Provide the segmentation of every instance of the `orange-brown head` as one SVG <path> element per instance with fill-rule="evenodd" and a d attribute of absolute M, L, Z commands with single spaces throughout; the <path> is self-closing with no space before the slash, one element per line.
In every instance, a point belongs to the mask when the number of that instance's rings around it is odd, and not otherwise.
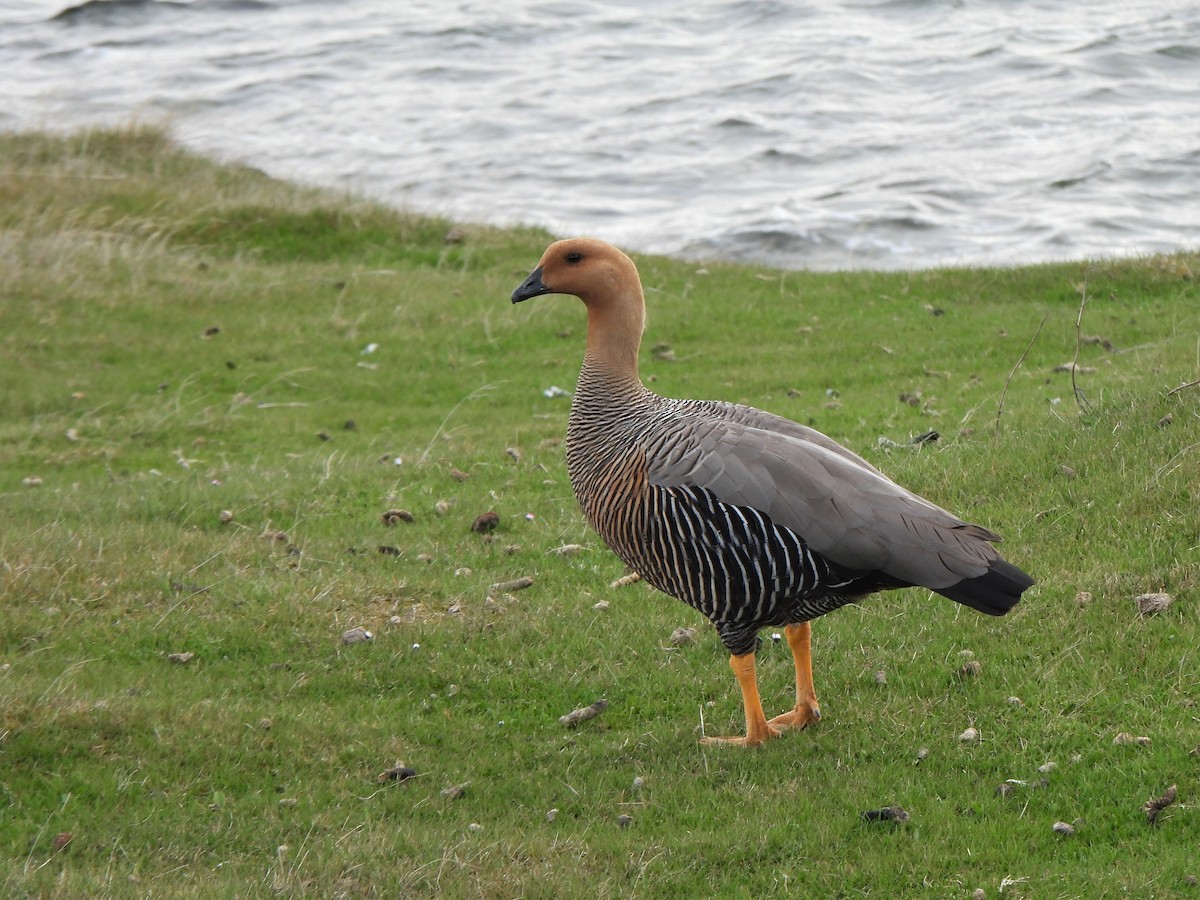
<path fill-rule="evenodd" d="M 512 294 L 513 303 L 550 293 L 574 295 L 583 301 L 588 311 L 587 357 L 591 362 L 618 369 L 626 369 L 636 376 L 638 350 L 645 322 L 644 299 L 638 272 L 632 260 L 618 249 L 600 240 L 589 238 L 573 238 L 555 242 L 548 247 L 536 268 Z"/>

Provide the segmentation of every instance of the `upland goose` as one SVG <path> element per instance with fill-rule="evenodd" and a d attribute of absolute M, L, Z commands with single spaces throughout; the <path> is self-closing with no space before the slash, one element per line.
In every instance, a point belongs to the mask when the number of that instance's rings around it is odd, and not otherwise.
<path fill-rule="evenodd" d="M 514 303 L 549 293 L 575 295 L 585 303 L 588 319 L 586 349 L 568 424 L 566 451 L 569 478 L 585 516 L 611 549 L 652 586 L 691 605 L 714 623 L 742 692 L 747 734 L 703 741 L 755 747 L 789 729 L 806 727 L 821 717 L 811 671 L 810 620 L 875 591 L 919 585 L 983 613 L 1000 616 L 1014 607 L 1034 579 L 996 553 L 997 534 L 963 520 L 894 483 L 871 464 L 814 429 L 754 408 L 725 402 L 667 399 L 650 392 L 639 379 L 638 354 L 644 326 L 644 296 L 636 266 L 623 252 L 597 239 L 576 238 L 551 243 L 536 268 L 511 295 Z M 797 700 L 794 708 L 768 721 L 758 693 L 755 664 L 757 630 L 782 625 L 794 658 Z"/>

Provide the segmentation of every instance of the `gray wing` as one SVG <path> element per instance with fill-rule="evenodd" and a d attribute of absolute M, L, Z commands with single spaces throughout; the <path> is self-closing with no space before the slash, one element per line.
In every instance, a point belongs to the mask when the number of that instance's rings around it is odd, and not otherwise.
<path fill-rule="evenodd" d="M 692 485 L 709 490 L 722 502 L 755 508 L 800 536 L 810 547 L 837 564 L 860 571 L 877 570 L 908 583 L 939 589 L 985 574 L 998 555 L 991 544 L 1000 538 L 983 527 L 972 525 L 894 483 L 873 466 L 818 431 L 752 408 L 723 404 L 706 404 L 704 415 L 684 416 L 679 427 L 661 441 L 648 460 L 650 483 L 664 487 Z"/>

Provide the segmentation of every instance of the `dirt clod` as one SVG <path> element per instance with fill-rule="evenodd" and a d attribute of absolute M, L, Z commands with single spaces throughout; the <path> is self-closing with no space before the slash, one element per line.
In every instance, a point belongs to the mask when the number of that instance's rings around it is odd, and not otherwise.
<path fill-rule="evenodd" d="M 1150 800 L 1145 803 L 1142 808 L 1146 814 L 1149 824 L 1153 826 L 1157 825 L 1159 813 L 1164 809 L 1174 803 L 1177 798 L 1177 785 L 1171 785 L 1162 796 Z"/>
<path fill-rule="evenodd" d="M 395 765 L 381 773 L 377 777 L 377 782 L 384 783 L 391 781 L 403 781 L 418 776 L 416 770 L 403 765 L 398 761 Z"/>
<path fill-rule="evenodd" d="M 1171 595 L 1164 593 L 1145 593 L 1134 598 L 1140 615 L 1147 617 L 1165 611 L 1171 606 L 1173 599 Z"/>
<path fill-rule="evenodd" d="M 390 509 L 381 514 L 380 518 L 384 525 L 390 527 L 402 522 L 410 523 L 414 521 L 414 516 L 410 511 L 403 509 Z"/>
<path fill-rule="evenodd" d="M 357 626 L 344 632 L 341 637 L 343 644 L 352 645 L 371 641 L 374 637 L 371 631 L 367 630 L 361 626 Z"/>
<path fill-rule="evenodd" d="M 695 628 L 685 627 L 679 627 L 674 630 L 671 635 L 669 640 L 672 645 L 677 647 L 686 646 L 694 641 L 697 633 Z"/>
<path fill-rule="evenodd" d="M 863 820 L 869 822 L 905 822 L 909 820 L 909 815 L 906 810 L 899 806 L 890 806 L 880 809 L 866 810 L 860 814 Z"/>
<path fill-rule="evenodd" d="M 575 727 L 580 723 L 596 717 L 607 708 L 609 702 L 605 699 L 600 699 L 586 707 L 576 709 L 562 716 L 558 720 L 559 724 L 571 728 Z"/>
<path fill-rule="evenodd" d="M 639 573 L 633 572 L 620 577 L 610 584 L 610 588 L 617 588 L 627 586 L 638 582 L 642 579 Z"/>
<path fill-rule="evenodd" d="M 474 533 L 481 534 L 489 533 L 497 527 L 500 521 L 499 515 L 494 511 L 488 511 L 477 516 L 471 525 L 471 529 Z"/>
<path fill-rule="evenodd" d="M 529 576 L 523 576 L 523 577 L 513 580 L 492 584 L 489 588 L 489 593 L 494 594 L 522 590 L 531 587 L 534 583 L 533 577 Z"/>
<path fill-rule="evenodd" d="M 1113 744 L 1119 746 L 1130 745 L 1149 746 L 1152 740 L 1147 736 L 1135 736 L 1127 732 L 1120 732 L 1114 737 Z"/>

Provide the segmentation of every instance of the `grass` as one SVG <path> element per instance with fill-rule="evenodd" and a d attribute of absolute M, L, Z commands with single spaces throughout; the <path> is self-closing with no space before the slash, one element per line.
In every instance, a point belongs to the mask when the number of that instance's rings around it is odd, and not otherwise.
<path fill-rule="evenodd" d="M 585 327 L 577 302 L 548 297 L 513 308 L 506 298 L 545 248 L 545 233 L 458 226 L 288 184 L 181 152 L 159 131 L 138 128 L 71 135 L 0 135 L 0 890 L 5 896 L 912 896 L 1065 897 L 1197 895 L 1200 644 L 1200 387 L 1170 392 L 1200 370 L 1197 254 L 1009 269 L 817 274 L 641 257 L 651 314 L 642 374 L 663 394 L 745 401 L 812 424 L 862 452 L 904 484 L 1004 534 L 1006 554 L 1040 580 L 1015 613 L 993 622 L 919 590 L 891 593 L 816 622 L 814 650 L 823 724 L 750 753 L 699 747 L 695 731 L 737 732 L 742 709 L 721 648 L 710 628 L 682 649 L 667 641 L 675 626 L 703 624 L 691 610 L 640 585 L 610 588 L 623 569 L 587 529 L 573 501 L 561 456 L 568 401 L 542 392 L 573 385 Z M 790 704 L 790 658 L 767 634 L 759 674 L 769 712 Z M 1151 828 L 1139 807 L 1174 783 L 1181 798 Z M 1162 589 L 1176 598 L 1167 612 L 1142 619 L 1131 598 Z M 604 696 L 603 715 L 568 732 L 557 717 Z M 859 813 L 897 803 L 911 814 L 905 824 L 865 824 Z M 934 428 L 943 439 L 916 449 L 883 445 Z M 532 588 L 490 597 L 489 584 L 529 575 Z M 1058 366 L 1079 355 L 1079 402 Z M 469 527 L 487 509 L 501 518 L 489 539 Z M 403 782 L 377 780 L 400 760 L 419 774 Z M 381 512 L 410 509 L 415 521 L 384 527 Z M 340 635 L 361 625 L 375 640 L 347 646 Z M 547 552 L 568 542 L 584 547 L 575 557 Z M 1151 743 L 1113 744 L 1119 731 Z"/>

